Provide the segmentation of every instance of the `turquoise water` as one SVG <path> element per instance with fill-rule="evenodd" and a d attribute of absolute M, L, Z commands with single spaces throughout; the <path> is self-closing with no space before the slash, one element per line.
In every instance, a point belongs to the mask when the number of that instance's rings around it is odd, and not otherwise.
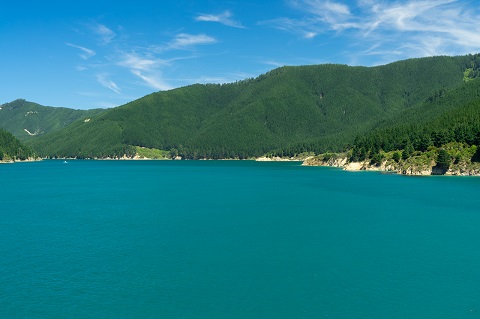
<path fill-rule="evenodd" d="M 376 173 L 351 173 L 329 168 L 302 167 L 297 163 L 259 163 L 244 161 L 69 161 L 45 161 L 0 166 L 0 318 L 480 318 L 480 178 L 444 177 L 408 177 Z"/>

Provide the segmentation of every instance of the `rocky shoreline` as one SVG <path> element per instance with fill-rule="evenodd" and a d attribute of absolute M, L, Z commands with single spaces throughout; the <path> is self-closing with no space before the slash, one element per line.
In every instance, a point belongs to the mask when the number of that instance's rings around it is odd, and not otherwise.
<path fill-rule="evenodd" d="M 404 175 L 419 176 L 441 175 L 452 176 L 480 176 L 480 163 L 466 163 L 452 164 L 447 170 L 436 167 L 435 161 L 425 164 L 413 164 L 410 162 L 397 162 L 390 160 L 383 161 L 378 165 L 372 164 L 369 160 L 358 162 L 349 161 L 347 156 L 338 154 L 326 156 L 322 154 L 317 156 L 285 158 L 279 157 L 268 157 L 264 156 L 250 159 L 260 162 L 285 162 L 289 161 L 302 162 L 301 166 L 315 166 L 334 167 L 349 171 L 371 171 L 386 172 Z M 102 158 L 93 158 L 93 160 L 181 160 L 181 158 L 169 159 L 171 158 L 152 158 L 142 157 L 137 155 L 133 157 L 124 156 L 117 158 L 110 157 Z M 4 164 L 22 162 L 34 162 L 44 160 L 41 158 L 29 158 L 25 160 L 14 160 L 0 161 L 0 164 Z M 68 159 L 73 160 L 77 158 L 52 158 L 55 159 Z"/>
<path fill-rule="evenodd" d="M 43 159 L 41 158 L 28 158 L 24 160 L 12 159 L 4 160 L 0 160 L 0 164 L 10 164 L 24 162 L 35 162 L 40 161 Z"/>
<path fill-rule="evenodd" d="M 436 167 L 436 163 L 433 161 L 427 164 L 417 165 L 407 162 L 384 161 L 379 165 L 372 164 L 368 161 L 356 162 L 350 162 L 346 156 L 325 158 L 322 155 L 308 158 L 303 162 L 302 166 L 324 166 L 341 168 L 348 171 L 382 171 L 405 175 L 420 176 L 438 175 L 457 176 L 480 176 L 480 164 L 476 163 L 474 164 L 470 163 L 452 164 L 447 170 Z"/>

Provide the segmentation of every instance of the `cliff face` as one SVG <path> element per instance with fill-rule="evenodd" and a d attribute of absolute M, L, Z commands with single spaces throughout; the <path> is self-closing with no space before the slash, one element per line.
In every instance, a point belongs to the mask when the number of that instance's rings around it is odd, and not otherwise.
<path fill-rule="evenodd" d="M 433 161 L 428 164 L 413 164 L 409 162 L 402 162 L 398 163 L 391 160 L 382 161 L 380 165 L 371 164 L 369 161 L 357 162 L 349 162 L 347 156 L 335 157 L 328 157 L 326 158 L 321 155 L 315 157 L 309 158 L 304 161 L 302 165 L 307 166 L 325 166 L 342 168 L 348 171 L 382 171 L 393 172 L 398 174 L 419 176 L 434 175 L 467 176 L 480 176 L 480 163 L 462 163 L 451 165 L 451 167 L 447 170 L 437 167 L 435 162 Z"/>
<path fill-rule="evenodd" d="M 328 166 L 332 167 L 345 168 L 347 165 L 347 157 L 334 157 L 327 159 L 321 156 L 314 156 L 316 157 L 311 157 L 304 160 L 302 164 L 304 166 Z"/>

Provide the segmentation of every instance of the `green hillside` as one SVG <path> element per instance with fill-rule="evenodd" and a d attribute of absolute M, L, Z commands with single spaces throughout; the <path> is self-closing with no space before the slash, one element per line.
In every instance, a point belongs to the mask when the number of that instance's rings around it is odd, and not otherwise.
<path fill-rule="evenodd" d="M 0 128 L 0 161 L 23 160 L 27 159 L 34 156 L 33 150 L 29 147 L 24 145 L 10 133 Z"/>
<path fill-rule="evenodd" d="M 410 116 L 414 119 L 425 114 L 438 114 L 424 109 L 428 101 L 432 101 L 477 77 L 479 54 L 456 57 L 436 57 L 406 60 L 378 67 L 351 67 L 343 65 L 318 65 L 279 68 L 253 79 L 222 85 L 194 85 L 169 91 L 155 93 L 92 117 L 90 121 L 77 121 L 61 130 L 28 141 L 43 155 L 56 156 L 97 157 L 132 155 L 135 151 L 133 146 L 170 150 L 186 158 L 242 158 L 261 155 L 269 152 L 284 155 L 306 151 L 323 152 L 328 150 L 337 151 L 352 145 L 356 136 L 364 134 L 396 120 L 400 116 Z"/>
<path fill-rule="evenodd" d="M 416 151 L 425 152 L 433 147 L 441 148 L 450 143 L 460 143 L 467 146 L 480 145 L 480 77 L 466 82 L 462 85 L 450 91 L 427 100 L 421 107 L 407 111 L 396 119 L 396 124 L 392 121 L 386 121 L 380 124 L 378 128 L 367 134 L 356 138 L 352 152 L 352 160 L 363 160 L 367 158 L 374 158 L 382 152 L 401 151 L 404 158 L 409 157 Z"/>
<path fill-rule="evenodd" d="M 23 141 L 48 133 L 62 129 L 76 120 L 91 117 L 104 111 L 100 109 L 92 110 L 78 110 L 56 107 L 47 107 L 21 99 L 12 102 L 0 105 L 0 127 L 14 134 L 14 136 Z"/>

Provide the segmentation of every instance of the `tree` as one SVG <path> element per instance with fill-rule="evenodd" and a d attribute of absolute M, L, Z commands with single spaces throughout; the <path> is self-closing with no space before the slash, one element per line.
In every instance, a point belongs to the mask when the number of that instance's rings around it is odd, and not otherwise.
<path fill-rule="evenodd" d="M 405 148 L 402 152 L 402 159 L 405 160 L 409 158 L 412 154 L 414 150 L 412 143 L 409 141 L 408 141 L 405 147 Z"/>
<path fill-rule="evenodd" d="M 449 167 L 451 163 L 451 158 L 447 151 L 446 150 L 442 148 L 439 152 L 436 162 L 437 162 L 437 167 L 447 170 Z"/>
<path fill-rule="evenodd" d="M 173 160 L 174 159 L 178 156 L 178 150 L 176 148 L 172 148 L 170 151 L 170 156 Z"/>
<path fill-rule="evenodd" d="M 471 160 L 473 162 L 480 162 L 480 146 L 479 147 L 478 145 L 475 153 Z"/>
<path fill-rule="evenodd" d="M 423 152 L 427 151 L 428 147 L 433 145 L 433 142 L 429 134 L 425 133 L 421 136 L 419 143 L 419 150 Z"/>
<path fill-rule="evenodd" d="M 394 161 L 398 163 L 399 162 L 401 157 L 400 152 L 396 151 L 397 152 L 394 152 L 392 157 Z"/>
<path fill-rule="evenodd" d="M 376 165 L 376 166 L 380 166 L 384 158 L 384 154 L 379 153 L 375 153 L 372 157 L 370 163 Z"/>

